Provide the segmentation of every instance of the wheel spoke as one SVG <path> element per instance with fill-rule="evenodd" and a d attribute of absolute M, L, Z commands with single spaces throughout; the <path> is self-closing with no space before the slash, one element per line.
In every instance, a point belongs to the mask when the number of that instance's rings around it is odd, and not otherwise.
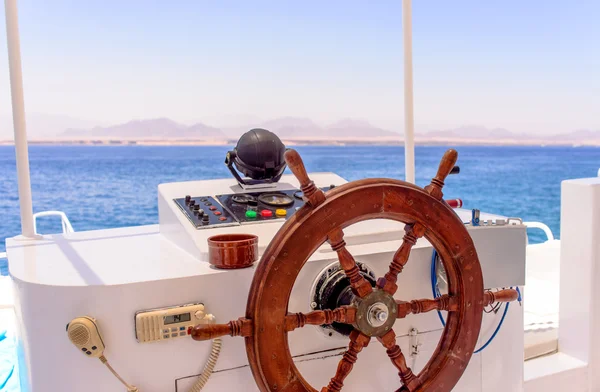
<path fill-rule="evenodd" d="M 405 234 L 401 245 L 394 255 L 392 263 L 391 263 L 388 271 L 383 278 L 378 279 L 377 286 L 392 295 L 397 291 L 397 283 L 398 276 L 402 271 L 408 260 L 409 255 L 412 248 L 416 243 L 417 239 L 421 237 L 425 234 L 426 229 L 424 225 L 417 223 L 405 225 Z"/>
<path fill-rule="evenodd" d="M 350 324 L 354 323 L 356 316 L 356 308 L 351 306 L 342 306 L 334 310 L 319 310 L 310 312 L 305 314 L 299 313 L 287 314 L 285 321 L 285 330 L 288 332 L 303 327 L 307 324 L 314 325 L 328 325 L 335 322 L 339 323 Z"/>
<path fill-rule="evenodd" d="M 328 234 L 328 241 L 332 248 L 337 253 L 340 264 L 346 275 L 349 278 L 354 294 L 361 298 L 372 292 L 372 285 L 361 275 L 359 270 L 353 257 L 346 248 L 346 244 L 343 238 L 345 233 L 340 229 L 336 229 Z"/>
<path fill-rule="evenodd" d="M 386 349 L 386 352 L 394 365 L 398 369 L 400 378 L 405 389 L 410 392 L 415 391 L 421 384 L 419 379 L 407 365 L 405 357 L 400 348 L 396 343 L 396 336 L 393 330 L 391 330 L 383 336 L 377 338 L 383 345 Z"/>
<path fill-rule="evenodd" d="M 458 306 L 456 297 L 445 294 L 435 299 L 421 299 L 408 302 L 402 301 L 396 301 L 398 307 L 397 318 L 404 318 L 409 314 L 418 314 L 433 311 L 433 310 L 456 311 Z"/>
<path fill-rule="evenodd" d="M 332 378 L 327 387 L 322 388 L 321 392 L 340 392 L 343 386 L 343 382 L 352 370 L 357 360 L 357 356 L 362 350 L 365 347 L 369 344 L 371 338 L 355 330 L 350 335 L 350 342 L 348 350 L 344 353 L 336 371 L 336 375 Z"/>
<path fill-rule="evenodd" d="M 404 318 L 410 314 L 417 314 L 429 312 L 434 310 L 445 311 L 456 311 L 458 307 L 457 297 L 446 294 L 434 299 L 425 299 L 413 300 L 409 302 L 397 300 L 396 302 L 398 307 L 397 318 Z M 484 294 L 483 306 L 487 306 L 497 302 L 511 302 L 518 299 L 518 292 L 513 289 L 505 289 L 495 292 L 489 291 L 485 291 Z"/>

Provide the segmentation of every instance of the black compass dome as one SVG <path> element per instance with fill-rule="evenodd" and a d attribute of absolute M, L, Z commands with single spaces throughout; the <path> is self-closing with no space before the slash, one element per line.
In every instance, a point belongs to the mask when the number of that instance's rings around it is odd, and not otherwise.
<path fill-rule="evenodd" d="M 233 163 L 239 172 L 245 176 L 255 180 L 269 180 L 274 182 L 278 181 L 285 169 L 286 165 L 284 158 L 286 147 L 276 134 L 265 129 L 259 128 L 255 128 L 243 134 L 238 141 L 234 150 L 229 152 L 228 157 L 228 161 Z"/>

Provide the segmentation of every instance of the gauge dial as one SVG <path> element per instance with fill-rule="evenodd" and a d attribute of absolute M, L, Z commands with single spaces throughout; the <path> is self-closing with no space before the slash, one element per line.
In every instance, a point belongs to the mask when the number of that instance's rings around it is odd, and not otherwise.
<path fill-rule="evenodd" d="M 246 204 L 251 200 L 255 200 L 257 199 L 253 196 L 245 194 L 238 194 L 240 195 L 236 195 L 232 196 L 233 203 L 234 202 L 240 204 Z"/>
<path fill-rule="evenodd" d="M 262 194 L 258 196 L 258 200 L 263 203 L 267 205 L 274 206 L 288 206 L 294 203 L 294 200 L 289 196 L 285 194 L 281 193 L 268 193 L 266 194 Z"/>

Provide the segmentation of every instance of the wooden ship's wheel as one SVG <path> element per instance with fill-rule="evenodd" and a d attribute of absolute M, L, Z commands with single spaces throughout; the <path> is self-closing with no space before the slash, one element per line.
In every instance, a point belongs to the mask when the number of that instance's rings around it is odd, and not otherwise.
<path fill-rule="evenodd" d="M 394 366 L 398 369 L 401 386 L 398 391 L 450 392 L 462 376 L 473 353 L 480 331 L 484 306 L 497 301 L 517 300 L 517 291 L 484 292 L 481 268 L 473 242 L 461 220 L 442 199 L 442 186 L 457 160 L 457 151 L 448 150 L 441 161 L 437 174 L 424 189 L 403 181 L 388 179 L 367 179 L 351 182 L 324 193 L 310 180 L 298 152 L 289 149 L 285 155 L 288 166 L 300 182 L 306 203 L 280 229 L 262 256 L 251 285 L 245 317 L 220 325 L 198 325 L 191 331 L 194 340 L 207 340 L 226 335 L 244 337 L 250 366 L 259 389 L 265 392 L 316 392 L 295 367 L 289 348 L 287 334 L 306 325 L 329 325 L 335 322 L 352 325 L 349 347 L 342 357 L 334 377 L 320 392 L 337 392 L 341 390 L 361 351 L 374 338 L 382 344 Z M 295 280 L 307 260 L 326 240 L 338 256 L 340 264 L 349 280 L 354 297 L 350 304 L 331 310 L 318 310 L 305 314 L 288 312 L 288 303 Z M 406 226 L 402 244 L 395 254 L 386 274 L 378 279 L 375 288 L 361 275 L 353 257 L 346 248 L 343 229 L 357 222 L 381 218 L 404 222 Z M 398 277 L 407 262 L 411 248 L 420 237 L 425 237 L 439 253 L 448 277 L 448 293 L 438 298 L 407 301 L 395 299 Z M 438 345 L 430 360 L 418 374 L 412 373 L 396 340 L 396 334 L 392 328 L 396 319 L 434 310 L 448 311 L 445 328 Z"/>

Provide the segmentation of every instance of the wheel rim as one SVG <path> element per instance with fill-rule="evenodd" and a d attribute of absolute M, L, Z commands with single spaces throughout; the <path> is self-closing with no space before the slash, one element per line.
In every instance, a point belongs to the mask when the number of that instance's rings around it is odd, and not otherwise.
<path fill-rule="evenodd" d="M 251 368 L 260 389 L 272 391 L 316 391 L 302 376 L 294 364 L 289 349 L 287 334 L 283 327 L 290 295 L 295 281 L 300 271 L 309 258 L 327 239 L 331 230 L 342 229 L 362 221 L 381 218 L 407 223 L 419 223 L 426 227 L 424 235 L 436 249 L 441 257 L 449 277 L 449 295 L 457 297 L 459 309 L 448 313 L 447 323 L 437 348 L 429 361 L 417 377 L 419 384 L 414 390 L 443 392 L 450 391 L 458 381 L 466 368 L 476 344 L 481 324 L 483 305 L 483 283 L 481 270 L 473 242 L 461 221 L 449 207 L 422 189 L 402 181 L 386 179 L 371 179 L 358 181 L 337 187 L 327 193 L 327 199 L 316 207 L 306 205 L 295 213 L 280 230 L 264 253 L 259 264 L 251 287 L 246 316 L 254 325 L 254 335 L 245 339 Z M 411 390 L 405 385 L 403 390 Z"/>

